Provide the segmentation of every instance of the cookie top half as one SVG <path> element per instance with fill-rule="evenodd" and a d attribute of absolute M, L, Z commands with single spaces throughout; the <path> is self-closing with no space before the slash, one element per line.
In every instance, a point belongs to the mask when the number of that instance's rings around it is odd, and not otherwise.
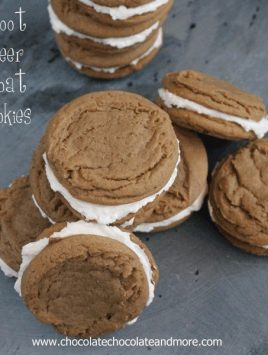
<path fill-rule="evenodd" d="M 23 261 L 15 287 L 21 294 L 25 303 L 40 321 L 53 325 L 63 334 L 83 337 L 98 336 L 118 329 L 135 320 L 145 307 L 150 304 L 154 296 L 154 287 L 158 280 L 158 269 L 149 250 L 133 235 L 123 231 L 116 227 L 111 227 L 80 221 L 66 224 L 58 224 L 44 231 L 37 242 L 29 244 L 23 249 Z"/>
<path fill-rule="evenodd" d="M 212 218 L 219 227 L 221 231 L 227 235 L 248 243 L 256 245 L 268 245 L 268 140 L 263 138 L 241 148 L 234 153 L 226 157 L 216 168 L 212 180 L 209 196 L 210 211 Z"/>
<path fill-rule="evenodd" d="M 146 99 L 138 95 L 126 92 L 114 91 L 92 93 L 79 98 L 68 104 L 58 111 L 51 121 L 46 132 L 46 153 L 49 164 L 60 183 L 76 198 L 85 201 L 100 204 L 115 205 L 124 204 L 140 200 L 157 192 L 167 183 L 176 167 L 178 159 L 178 142 L 169 117 L 164 111 Z"/>

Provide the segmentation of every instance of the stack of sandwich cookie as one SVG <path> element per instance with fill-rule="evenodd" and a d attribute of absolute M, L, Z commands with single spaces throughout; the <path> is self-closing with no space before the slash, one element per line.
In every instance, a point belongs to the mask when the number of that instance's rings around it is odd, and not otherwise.
<path fill-rule="evenodd" d="M 193 133 L 180 128 L 175 128 L 176 135 L 180 143 L 181 159 L 176 180 L 169 190 L 161 195 L 158 200 L 144 207 L 136 216 L 134 222 L 134 231 L 139 232 L 154 232 L 166 230 L 182 223 L 190 217 L 193 212 L 200 210 L 203 204 L 207 191 L 208 160 L 206 150 L 201 140 Z"/>
<path fill-rule="evenodd" d="M 71 218 L 75 218 L 98 222 L 102 224 L 131 225 L 136 214 L 145 206 L 157 200 L 161 194 L 170 189 L 176 179 L 180 160 L 179 143 L 168 115 L 156 105 L 140 96 L 126 92 L 108 91 L 88 94 L 73 101 L 59 110 L 50 122 L 41 144 L 34 156 L 31 171 L 31 182 L 35 202 L 51 221 L 58 222 L 67 216 L 67 210 L 71 211 Z M 55 209 L 55 203 L 60 201 Z M 57 214 L 58 209 L 63 212 Z"/>
<path fill-rule="evenodd" d="M 213 174 L 209 195 L 209 210 L 212 219 L 220 231 L 233 245 L 250 253 L 261 255 L 268 255 L 268 140 L 262 139 L 245 146 L 227 157 L 221 162 L 216 167 Z"/>
<path fill-rule="evenodd" d="M 154 297 L 154 291 L 158 278 L 158 270 L 152 255 L 143 243 L 132 234 L 117 228 L 79 221 L 66 224 L 57 224 L 42 233 L 38 241 L 28 244 L 23 248 L 22 255 L 23 260 L 15 287 L 28 307 L 39 320 L 45 323 L 54 325 L 59 332 L 69 336 L 96 337 L 108 332 L 114 331 L 126 325 L 134 323 L 144 308 L 150 304 Z"/>
<path fill-rule="evenodd" d="M 187 70 L 176 73 L 169 73 L 164 77 L 163 86 L 159 91 L 158 104 L 167 111 L 175 124 L 196 131 L 220 138 L 234 140 L 262 138 L 268 130 L 268 121 L 266 109 L 262 99 L 259 97 L 241 90 L 227 82 L 199 72 L 191 70 Z"/>
<path fill-rule="evenodd" d="M 20 177 L 13 182 L 8 188 L 0 190 L 0 267 L 6 276 L 12 277 L 12 276 L 16 277 L 21 263 L 21 250 L 24 245 L 36 239 L 42 231 L 50 225 L 47 219 L 43 218 L 34 204 L 32 200 L 32 194 L 28 177 Z"/>
<path fill-rule="evenodd" d="M 135 7 L 128 1 L 117 0 L 106 2 L 98 1 L 76 0 L 72 1 L 64 0 L 52 0 L 49 4 L 49 14 L 52 28 L 55 33 L 58 45 L 64 57 L 70 64 L 81 72 L 93 77 L 108 79 L 122 77 L 142 68 L 153 59 L 161 47 L 163 38 L 162 25 L 172 5 L 173 0 L 142 0 L 135 3 Z"/>

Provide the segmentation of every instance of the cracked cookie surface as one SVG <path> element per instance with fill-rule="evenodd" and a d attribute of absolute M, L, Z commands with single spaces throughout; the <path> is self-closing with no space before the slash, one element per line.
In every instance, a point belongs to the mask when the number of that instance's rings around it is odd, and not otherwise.
<path fill-rule="evenodd" d="M 268 245 L 268 139 L 262 139 L 245 146 L 227 157 L 216 167 L 210 188 L 209 199 L 212 216 L 216 224 L 225 235 L 238 241 L 236 244 L 240 241 L 248 244 L 248 247 L 259 247 Z"/>
<path fill-rule="evenodd" d="M 95 337 L 116 330 L 126 325 L 126 323 L 136 318 L 142 311 L 148 299 L 148 282 L 142 265 L 137 255 L 125 245 L 117 240 L 91 235 L 77 235 L 53 240 L 30 262 L 22 277 L 22 296 L 26 304 L 36 317 L 42 322 L 54 325 L 62 333 L 70 336 Z M 153 272 L 153 279 L 156 284 L 158 278 L 158 272 L 154 261 L 149 251 L 133 234 L 131 240 L 143 248 L 150 261 Z M 48 237 L 54 232 L 62 229 L 62 225 L 56 225 L 42 233 L 42 237 Z"/>
<path fill-rule="evenodd" d="M 177 139 L 168 115 L 157 106 L 139 95 L 117 91 L 107 91 L 88 94 L 73 101 L 59 110 L 51 121 L 46 132 L 47 152 L 48 161 L 54 173 L 63 186 L 77 199 L 103 205 L 119 205 L 134 202 L 156 193 L 166 185 L 175 169 L 178 159 L 178 148 Z"/>

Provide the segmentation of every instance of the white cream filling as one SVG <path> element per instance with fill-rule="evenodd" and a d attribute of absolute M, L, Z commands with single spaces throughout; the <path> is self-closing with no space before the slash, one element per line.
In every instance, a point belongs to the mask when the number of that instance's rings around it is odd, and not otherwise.
<path fill-rule="evenodd" d="M 134 216 L 133 218 L 125 222 L 121 225 L 122 228 L 126 228 L 127 227 L 132 226 L 135 219 Z"/>
<path fill-rule="evenodd" d="M 154 23 L 151 27 L 137 34 L 131 36 L 125 37 L 98 38 L 83 34 L 72 29 L 66 25 L 58 18 L 53 9 L 49 3 L 48 9 L 51 25 L 54 32 L 58 33 L 63 33 L 69 36 L 74 36 L 83 39 L 88 39 L 95 42 L 113 47 L 120 49 L 129 47 L 135 45 L 135 44 L 144 42 L 154 30 L 156 30 L 159 26 L 159 22 Z"/>
<path fill-rule="evenodd" d="M 111 16 L 113 20 L 125 20 L 132 17 L 156 11 L 158 8 L 166 4 L 170 0 L 155 0 L 146 4 L 135 7 L 129 8 L 125 6 L 122 5 L 117 7 L 109 7 L 97 4 L 93 1 L 89 0 L 78 0 L 82 3 L 93 8 L 96 12 L 104 14 Z"/>
<path fill-rule="evenodd" d="M 211 218 L 211 220 L 215 223 L 216 223 L 215 216 L 214 218 L 213 208 L 209 200 L 208 201 L 208 208 L 209 214 Z"/>
<path fill-rule="evenodd" d="M 35 195 L 32 195 L 32 199 L 35 205 L 39 211 L 41 215 L 44 219 L 48 219 L 51 224 L 55 224 L 55 221 L 54 221 L 48 216 L 46 214 L 41 208 L 37 202 L 34 196 Z"/>
<path fill-rule="evenodd" d="M 268 249 L 268 245 L 254 245 L 256 246 L 264 249 Z M 251 245 L 252 245 L 252 244 L 251 243 Z"/>
<path fill-rule="evenodd" d="M 136 232 L 142 232 L 147 233 L 152 231 L 157 228 L 166 227 L 171 225 L 182 220 L 188 216 L 192 213 L 200 210 L 204 202 L 204 200 L 207 194 L 208 189 L 207 184 L 206 186 L 202 192 L 192 205 L 173 216 L 167 219 L 157 222 L 139 224 L 134 230 Z"/>
<path fill-rule="evenodd" d="M 163 32 L 162 28 L 160 28 L 155 43 L 142 55 L 130 62 L 128 65 L 133 66 L 137 65 L 141 60 L 145 58 L 150 54 L 156 49 L 161 47 L 163 43 Z M 83 68 L 89 68 L 97 72 L 103 72 L 112 74 L 123 67 L 118 66 L 116 67 L 105 67 L 107 68 L 102 67 L 98 67 L 85 65 L 75 61 L 68 57 L 65 59 L 70 62 L 79 70 Z"/>
<path fill-rule="evenodd" d="M 59 192 L 74 210 L 78 212 L 87 220 L 91 221 L 95 221 L 101 224 L 111 224 L 127 216 L 128 214 L 135 213 L 150 202 L 154 201 L 157 196 L 166 191 L 172 186 L 177 176 L 178 170 L 178 165 L 180 161 L 180 150 L 179 153 L 178 160 L 174 170 L 169 180 L 165 186 L 155 194 L 154 194 L 143 199 L 132 203 L 120 205 L 104 205 L 96 204 L 84 201 L 73 197 L 69 192 L 59 181 L 53 172 L 48 162 L 47 158 L 46 153 L 43 154 L 43 158 L 45 163 L 45 167 L 46 175 L 50 185 L 51 189 L 55 192 Z"/>
<path fill-rule="evenodd" d="M 137 255 L 143 267 L 148 283 L 148 294 L 147 306 L 153 301 L 155 288 L 153 280 L 153 273 L 150 261 L 143 249 L 137 244 L 132 241 L 128 232 L 125 232 L 116 227 L 106 226 L 98 224 L 90 223 L 82 221 L 68 223 L 61 231 L 53 233 L 49 238 L 44 238 L 40 240 L 25 245 L 22 250 L 22 262 L 14 288 L 21 295 L 21 281 L 25 271 L 31 262 L 49 243 L 50 238 L 64 238 L 77 235 L 84 235 L 90 237 L 94 235 L 115 240 L 125 245 Z M 134 323 L 135 319 L 129 323 Z"/>
<path fill-rule="evenodd" d="M 258 138 L 262 138 L 268 131 L 268 116 L 263 117 L 260 121 L 257 122 L 253 120 L 241 117 L 230 115 L 216 110 L 210 109 L 204 106 L 187 99 L 185 99 L 172 93 L 165 89 L 159 89 L 159 95 L 162 100 L 167 107 L 170 108 L 173 106 L 179 108 L 185 109 L 214 118 L 220 119 L 226 121 L 235 123 L 242 127 L 246 132 L 253 131 Z"/>
<path fill-rule="evenodd" d="M 5 275 L 5 276 L 10 277 L 16 277 L 16 278 L 18 277 L 18 273 L 14 270 L 8 266 L 4 260 L 0 258 L 0 268 Z"/>

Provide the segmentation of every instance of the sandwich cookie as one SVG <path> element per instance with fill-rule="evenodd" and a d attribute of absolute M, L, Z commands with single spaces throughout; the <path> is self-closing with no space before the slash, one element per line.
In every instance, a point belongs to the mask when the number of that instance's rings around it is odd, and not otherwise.
<path fill-rule="evenodd" d="M 73 35 L 77 37 L 77 33 L 99 39 L 103 39 L 112 37 L 115 38 L 124 38 L 139 34 L 147 30 L 157 23 L 163 23 L 167 15 L 173 4 L 173 0 L 170 0 L 165 4 L 154 11 L 143 15 L 137 15 L 125 20 L 113 20 L 111 16 L 97 12 L 94 8 L 85 4 L 78 0 L 52 0 L 49 6 L 50 19 L 52 11 L 55 15 L 51 22 L 53 27 L 53 21 L 57 27 L 60 22 L 64 24 L 71 30 L 68 31 L 74 31 Z"/>
<path fill-rule="evenodd" d="M 64 202 L 78 218 L 105 224 L 120 224 L 133 218 L 140 209 L 157 198 L 162 193 L 170 188 L 176 179 L 179 160 L 179 145 L 168 115 L 156 105 L 141 96 L 126 92 L 114 91 L 92 93 L 81 97 L 73 101 L 59 110 L 50 122 L 45 136 L 46 142 L 46 150 L 43 155 L 46 175 L 51 189 L 59 194 Z"/>
<path fill-rule="evenodd" d="M 79 0 L 80 4 L 84 11 L 92 16 L 101 23 L 109 24 L 115 26 L 123 27 L 133 25 L 137 25 L 141 23 L 145 23 L 151 20 L 158 18 L 168 11 L 171 8 L 173 1 L 169 0 L 152 0 L 148 2 L 144 2 L 139 4 L 136 2 L 133 7 L 133 1 L 128 4 L 125 2 L 114 4 L 110 7 L 107 3 L 101 4 L 95 1 L 89 0 Z"/>
<path fill-rule="evenodd" d="M 67 46 L 67 51 L 65 52 L 64 44 L 62 45 L 59 39 L 58 44 L 64 58 L 73 68 L 77 70 L 83 74 L 93 77 L 103 79 L 113 79 L 123 77 L 132 73 L 132 72 L 140 70 L 149 63 L 150 63 L 157 54 L 161 47 L 163 42 L 163 38 L 162 29 L 160 29 L 153 43 L 145 52 L 134 59 L 129 60 L 129 53 L 124 56 L 107 57 L 107 52 L 103 57 L 108 59 L 104 61 L 98 59 L 98 56 L 94 55 L 87 55 L 83 51 L 82 55 L 84 56 L 84 63 L 89 61 L 89 59 L 94 63 L 95 61 L 96 65 L 89 65 L 81 63 L 81 59 L 79 62 L 71 58 Z M 105 62 L 110 62 L 108 61 L 115 60 L 115 64 L 126 62 L 124 64 L 117 66 L 108 66 L 104 67 Z"/>
<path fill-rule="evenodd" d="M 159 96 L 158 101 L 159 105 L 169 113 L 174 123 L 181 126 L 206 134 L 220 138 L 233 140 L 262 138 L 268 130 L 268 122 L 266 109 L 262 99 L 259 97 L 243 91 L 227 82 L 197 71 L 190 70 L 186 70 L 176 73 L 170 73 L 166 75 L 163 81 L 163 87 L 159 91 Z"/>
<path fill-rule="evenodd" d="M 193 212 L 200 210 L 203 204 L 207 191 L 208 160 L 206 150 L 202 142 L 197 135 L 189 131 L 179 128 L 175 128 L 176 135 L 180 143 L 181 157 L 181 161 L 179 168 L 178 175 L 174 183 L 169 190 L 161 195 L 157 201 L 145 207 L 135 218 L 134 225 L 136 223 L 135 232 L 156 232 L 166 230 L 182 223 L 188 219 Z"/>
<path fill-rule="evenodd" d="M 68 207 L 68 206 L 63 203 L 58 193 L 55 193 L 50 187 L 45 171 L 45 164 L 43 159 L 43 155 L 45 152 L 45 140 L 43 137 L 40 143 L 33 154 L 30 171 L 30 181 L 32 192 L 32 199 L 34 203 L 44 218 L 48 219 L 50 223 L 54 224 L 69 221 L 73 221 L 77 220 L 77 218 Z"/>
<path fill-rule="evenodd" d="M 57 224 L 41 233 L 39 240 L 25 246 L 22 251 L 23 260 L 15 287 L 32 313 L 42 322 L 55 326 L 58 331 L 68 336 L 95 337 L 114 331 L 135 322 L 145 307 L 153 301 L 155 287 L 158 280 L 158 269 L 150 252 L 142 242 L 132 234 L 117 228 L 79 221 L 65 224 Z"/>
<path fill-rule="evenodd" d="M 21 261 L 21 250 L 24 245 L 36 239 L 42 231 L 50 225 L 47 219 L 43 218 L 34 204 L 32 200 L 32 195 L 28 177 L 20 177 L 13 182 L 10 187 L 0 190 L 0 267 L 6 276 L 12 277 L 16 277 Z"/>
<path fill-rule="evenodd" d="M 60 37 L 60 36 L 67 41 L 68 39 L 83 48 L 92 49 L 98 49 L 115 50 L 119 52 L 123 49 L 128 49 L 144 42 L 151 36 L 158 31 L 161 26 L 159 20 L 146 28 L 140 32 L 136 33 L 131 32 L 130 34 L 126 36 L 122 35 L 113 37 L 111 37 L 111 32 L 107 32 L 107 36 L 101 37 L 94 37 L 94 36 L 79 32 L 69 27 L 57 16 L 53 9 L 51 5 L 49 5 L 48 9 L 51 25 L 54 32 Z"/>
<path fill-rule="evenodd" d="M 261 255 L 268 255 L 268 140 L 262 139 L 245 146 L 227 157 L 219 164 L 215 168 L 210 188 L 209 197 L 209 210 L 212 219 L 222 234 L 234 245 L 250 253 Z"/>

